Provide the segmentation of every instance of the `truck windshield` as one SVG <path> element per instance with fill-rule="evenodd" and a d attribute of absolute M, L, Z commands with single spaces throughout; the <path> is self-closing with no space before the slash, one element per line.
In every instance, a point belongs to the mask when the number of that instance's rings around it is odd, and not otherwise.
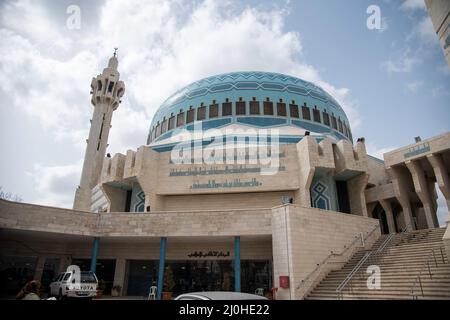
<path fill-rule="evenodd" d="M 91 272 L 81 272 L 81 282 L 84 283 L 96 283 L 96 279 L 94 274 Z"/>

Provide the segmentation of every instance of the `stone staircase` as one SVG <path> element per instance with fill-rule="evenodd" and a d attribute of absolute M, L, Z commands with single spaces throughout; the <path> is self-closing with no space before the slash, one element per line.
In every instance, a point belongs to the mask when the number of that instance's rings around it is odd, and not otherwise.
<path fill-rule="evenodd" d="M 342 292 L 341 299 L 450 299 L 450 265 L 443 246 L 442 238 L 445 232 L 445 228 L 438 228 L 414 231 L 406 233 L 396 234 L 381 253 L 366 261 L 362 266 L 359 271 L 345 287 Z M 358 263 L 367 251 L 361 249 L 339 270 L 331 271 L 309 294 L 306 299 L 338 299 L 336 289 Z M 368 289 L 367 280 L 370 275 L 366 272 L 368 265 L 379 265 L 381 273 L 381 289 Z M 383 234 L 374 244 L 371 249 L 376 251 L 388 236 Z M 417 280 L 414 292 L 415 296 L 410 293 L 420 271 L 422 271 L 420 278 L 424 296 L 422 296 L 422 290 Z M 427 261 L 433 278 L 430 278 Z M 431 249 L 434 249 L 434 256 Z"/>

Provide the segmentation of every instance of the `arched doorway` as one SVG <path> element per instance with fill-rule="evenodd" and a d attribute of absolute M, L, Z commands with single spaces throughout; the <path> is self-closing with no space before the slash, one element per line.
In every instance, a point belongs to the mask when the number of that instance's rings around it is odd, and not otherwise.
<path fill-rule="evenodd" d="M 380 221 L 380 225 L 381 233 L 384 234 L 389 234 L 389 229 L 385 212 L 383 208 L 380 203 L 377 203 L 377 204 L 373 210 L 372 213 L 372 217 L 379 220 Z"/>

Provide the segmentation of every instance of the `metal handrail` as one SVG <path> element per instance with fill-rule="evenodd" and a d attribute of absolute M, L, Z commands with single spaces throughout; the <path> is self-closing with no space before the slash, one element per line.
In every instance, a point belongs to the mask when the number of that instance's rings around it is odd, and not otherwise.
<path fill-rule="evenodd" d="M 419 271 L 411 287 L 410 295 L 412 295 L 413 300 L 417 299 L 418 295 L 415 294 L 415 289 L 417 285 L 417 283 L 419 283 L 421 291 L 422 297 L 425 297 L 423 289 L 421 276 L 423 271 L 425 270 L 425 267 L 427 267 L 430 278 L 432 281 L 432 274 L 430 266 L 430 261 L 432 256 L 433 258 L 437 269 L 438 263 L 436 258 L 435 249 L 436 248 L 431 248 L 431 250 L 428 254 L 423 265 Z M 442 249 L 442 247 L 439 247 L 440 251 L 442 260 L 442 264 L 445 264 L 445 261 Z"/>
<path fill-rule="evenodd" d="M 333 257 L 337 256 L 341 256 L 345 254 L 354 244 L 358 242 L 358 240 L 362 240 L 363 245 L 365 240 L 369 238 L 379 227 L 377 224 L 366 236 L 361 237 L 362 233 L 358 233 L 358 234 L 354 236 L 354 238 L 350 244 L 346 245 L 343 246 L 344 250 L 339 253 L 334 253 L 333 251 L 323 260 L 302 280 L 296 288 L 297 290 L 304 286 L 305 284 L 312 276 L 314 274 Z"/>
<path fill-rule="evenodd" d="M 369 258 L 372 262 L 374 258 L 378 258 L 379 254 L 383 252 L 384 250 L 391 242 L 395 237 L 397 233 L 391 233 L 376 250 L 368 251 L 360 260 L 357 264 L 350 272 L 346 277 L 338 286 L 335 291 L 339 298 L 342 296 L 342 291 L 353 278 L 360 270 L 360 269 Z M 402 234 L 406 232 L 411 224 L 407 224 L 401 231 L 400 234 Z"/>

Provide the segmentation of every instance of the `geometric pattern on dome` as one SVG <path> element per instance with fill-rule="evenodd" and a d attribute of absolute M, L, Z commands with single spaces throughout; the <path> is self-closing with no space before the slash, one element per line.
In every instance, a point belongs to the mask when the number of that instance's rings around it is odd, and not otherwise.
<path fill-rule="evenodd" d="M 197 81 L 179 90 L 167 99 L 159 108 L 158 113 L 162 112 L 174 105 L 179 104 L 187 100 L 213 93 L 235 90 L 257 90 L 259 89 L 293 93 L 313 97 L 329 104 L 336 109 L 342 110 L 336 100 L 320 87 L 310 82 L 294 77 L 277 73 L 251 71 L 253 72 L 237 72 L 229 73 L 208 77 Z M 253 78 L 260 80 L 258 81 L 247 81 Z M 242 78 L 246 81 L 237 81 Z M 224 82 L 229 80 L 233 82 Z"/>
<path fill-rule="evenodd" d="M 164 140 L 172 135 L 174 129 L 188 128 L 192 122 L 198 109 L 202 106 L 208 107 L 214 101 L 219 106 L 226 101 L 233 103 L 233 110 L 232 114 L 209 117 L 209 112 L 203 115 L 202 123 L 207 126 L 216 124 L 214 118 L 228 118 L 229 123 L 240 123 L 262 127 L 272 127 L 271 123 L 277 123 L 281 124 L 279 119 L 284 119 L 287 126 L 304 129 L 314 133 L 319 133 L 337 139 L 351 139 L 349 123 L 347 116 L 336 100 L 323 89 L 312 83 L 295 77 L 278 73 L 254 71 L 234 72 L 216 75 L 201 79 L 186 86 L 176 92 L 163 102 L 156 112 L 151 123 L 147 143 Z M 247 107 L 252 100 L 262 103 L 267 99 L 275 104 L 282 100 L 287 104 L 288 110 L 286 115 L 276 114 L 266 115 L 261 113 L 249 114 Z M 318 120 L 304 117 L 301 109 L 303 104 L 313 111 L 313 107 L 319 111 Z M 243 114 L 236 115 L 234 107 L 238 100 L 244 101 L 247 111 Z M 300 117 L 290 115 L 289 106 L 291 101 L 299 107 Z M 178 121 L 179 114 L 185 119 L 169 129 L 167 122 L 172 116 Z M 191 108 L 195 111 L 189 123 L 186 119 L 187 111 Z M 330 119 L 325 124 L 325 113 L 329 113 Z M 338 119 L 338 123 L 330 121 Z M 222 112 L 222 107 L 220 107 L 218 112 Z"/>

